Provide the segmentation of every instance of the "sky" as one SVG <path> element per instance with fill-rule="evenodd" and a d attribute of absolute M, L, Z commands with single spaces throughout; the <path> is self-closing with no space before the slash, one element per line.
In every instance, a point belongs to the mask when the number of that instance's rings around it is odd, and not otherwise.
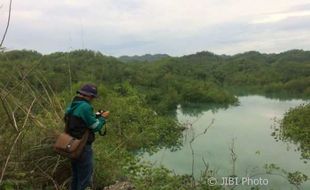
<path fill-rule="evenodd" d="M 13 0 L 11 21 L 7 37 L 3 44 L 8 50 L 19 49 L 26 49 L 35 50 L 45 54 L 60 51 L 69 51 L 77 49 L 89 49 L 101 52 L 106 55 L 118 56 L 125 55 L 136 55 L 164 53 L 174 56 L 180 56 L 203 51 L 208 51 L 218 54 L 226 54 L 231 55 L 253 50 L 265 53 L 277 53 L 293 49 L 299 49 L 310 50 L 310 0 L 259 0 L 255 1 L 247 0 L 39 0 Z M 9 0 L 0 0 L 0 36 L 4 34 L 8 12 Z"/>

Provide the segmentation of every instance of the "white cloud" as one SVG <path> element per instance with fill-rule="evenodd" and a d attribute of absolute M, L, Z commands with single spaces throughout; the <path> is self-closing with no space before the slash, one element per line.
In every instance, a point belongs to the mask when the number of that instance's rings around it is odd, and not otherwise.
<path fill-rule="evenodd" d="M 257 24 L 272 23 L 281 21 L 287 19 L 291 17 L 298 17 L 309 16 L 310 14 L 310 10 L 305 10 L 307 11 L 298 11 L 290 12 L 280 13 L 270 14 L 260 18 L 256 19 L 251 22 L 253 24 Z"/>
<path fill-rule="evenodd" d="M 289 49 L 282 44 L 277 47 L 276 43 L 272 44 L 267 42 L 274 40 L 270 36 L 278 35 L 289 40 L 290 35 L 297 35 L 309 32 L 310 28 L 309 24 L 300 25 L 298 29 L 290 30 L 291 25 L 309 17 L 310 8 L 307 0 L 262 0 L 258 1 L 238 0 L 141 0 L 46 0 L 26 0 L 22 1 L 13 1 L 13 7 L 11 27 L 4 45 L 10 49 L 17 48 L 35 49 L 45 53 L 70 49 L 89 48 L 113 55 L 155 53 L 169 53 L 173 55 L 180 55 L 197 51 L 210 50 L 226 53 L 246 51 L 256 47 L 263 51 L 273 50 L 278 51 Z M 3 6 L 0 10 L 0 32 L 4 30 L 8 0 L 0 0 Z M 310 45 L 303 42 L 300 47 L 309 49 Z M 285 33 L 285 37 L 281 34 Z"/>

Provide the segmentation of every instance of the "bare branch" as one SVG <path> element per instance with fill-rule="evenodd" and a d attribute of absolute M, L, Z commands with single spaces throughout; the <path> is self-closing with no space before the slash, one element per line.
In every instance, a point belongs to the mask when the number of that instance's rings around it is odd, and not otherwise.
<path fill-rule="evenodd" d="M 230 148 L 229 148 L 230 150 L 233 167 L 232 170 L 232 176 L 236 176 L 236 172 L 235 168 L 236 166 L 237 154 L 235 152 L 235 139 L 232 139 L 232 143 Z"/>
<path fill-rule="evenodd" d="M 69 82 L 70 90 L 71 95 L 73 95 L 72 82 L 72 81 L 71 66 L 69 58 L 69 52 L 66 57 L 68 65 Z"/>
<path fill-rule="evenodd" d="M 192 175 L 191 173 L 192 181 L 192 188 L 194 189 L 196 188 L 195 185 L 194 168 L 195 162 L 195 154 L 194 150 L 192 146 L 192 144 L 195 140 L 196 139 L 202 135 L 206 134 L 208 130 L 213 124 L 215 119 L 213 118 L 209 125 L 207 126 L 203 132 L 198 134 L 199 135 L 193 135 L 192 139 L 190 140 L 189 145 L 191 150 L 192 158 Z M 197 120 L 199 119 L 195 120 L 195 122 L 199 121 Z M 192 126 L 192 122 L 190 125 Z"/>
<path fill-rule="evenodd" d="M 56 190 L 60 189 L 59 188 L 59 185 L 57 183 L 53 178 L 54 177 L 52 177 L 48 174 L 40 167 L 36 164 L 35 163 L 35 167 L 39 169 L 42 174 L 48 179 L 52 181 Z"/>
<path fill-rule="evenodd" d="M 12 116 L 14 124 L 14 126 L 17 132 L 19 132 L 19 131 L 15 117 L 15 112 L 16 111 L 12 112 Z"/>
<path fill-rule="evenodd" d="M 12 145 L 9 153 L 7 157 L 4 165 L 2 171 L 0 179 L 0 183 L 1 185 L 6 169 L 12 154 L 14 150 L 14 148 L 23 131 L 22 129 L 25 127 L 29 117 L 29 115 L 36 99 L 34 99 L 31 104 L 29 108 L 25 119 L 23 125 L 19 131 Z M 17 125 L 16 126 L 18 129 Z"/>
<path fill-rule="evenodd" d="M 31 104 L 29 108 L 25 119 L 23 124 L 22 129 L 25 127 L 28 120 L 30 114 L 33 106 L 36 100 L 36 99 L 35 97 Z"/>
<path fill-rule="evenodd" d="M 16 97 L 12 96 L 11 99 L 12 97 L 12 102 L 22 111 L 26 114 L 28 113 L 28 109 L 23 106 Z M 29 115 L 30 119 L 40 127 L 45 128 L 45 125 L 38 120 L 35 115 L 30 112 Z M 0 90 L 4 91 L 6 90 L 2 89 Z"/>
<path fill-rule="evenodd" d="M 44 81 L 48 88 L 51 93 L 52 93 L 53 97 L 55 97 L 57 101 L 56 101 L 58 104 L 59 108 L 63 113 L 64 111 L 63 106 L 61 104 L 55 93 L 50 84 L 47 80 L 43 73 L 41 72 L 39 72 L 40 78 Z"/>
<path fill-rule="evenodd" d="M 7 157 L 4 165 L 2 171 L 0 179 L 0 183 L 1 185 L 6 169 L 12 154 L 15 146 L 18 140 L 22 133 L 22 131 L 20 131 L 15 138 L 15 139 L 12 145 L 9 153 Z"/>
<path fill-rule="evenodd" d="M 12 0 L 10 0 L 9 9 L 9 13 L 8 17 L 5 31 L 0 44 L 0 49 L 2 46 L 4 41 L 9 27 L 11 17 L 11 13 L 12 7 L 11 9 L 12 5 Z"/>
<path fill-rule="evenodd" d="M 9 119 L 10 124 L 14 127 L 15 127 L 13 118 L 11 116 L 8 105 L 6 104 L 7 102 L 5 98 L 4 99 L 0 93 L 0 98 L 1 102 L 6 114 L 8 119 Z"/>
<path fill-rule="evenodd" d="M 207 125 L 209 126 L 205 128 L 205 130 L 201 133 L 193 137 L 190 142 L 191 143 L 197 138 L 202 135 L 206 134 L 208 130 L 213 124 L 215 120 L 214 118 L 213 118 L 209 125 Z"/>
<path fill-rule="evenodd" d="M 28 76 L 34 69 L 38 67 L 39 63 L 40 64 L 43 57 L 42 55 L 41 57 L 36 64 L 35 64 L 23 75 L 21 80 L 18 83 L 18 84 L 13 87 L 9 90 L 8 90 L 6 94 L 1 97 L 4 99 L 9 95 L 9 94 L 23 83 L 24 83 L 25 80 Z"/>
<path fill-rule="evenodd" d="M 57 117 L 59 121 L 63 121 L 62 120 L 58 113 L 57 114 L 57 110 L 55 104 L 52 99 L 50 95 L 50 94 L 40 78 L 38 77 L 35 78 L 38 80 L 42 87 L 48 99 L 49 104 L 50 102 L 51 107 L 55 108 L 53 109 L 55 113 L 56 118 Z"/>

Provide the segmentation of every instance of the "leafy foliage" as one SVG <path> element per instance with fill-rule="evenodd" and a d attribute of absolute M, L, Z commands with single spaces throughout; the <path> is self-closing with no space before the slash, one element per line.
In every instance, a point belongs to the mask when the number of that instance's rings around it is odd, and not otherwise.
<path fill-rule="evenodd" d="M 306 159 L 310 159 L 310 109 L 310 105 L 309 103 L 307 104 L 303 104 L 295 108 L 289 110 L 285 115 L 283 119 L 280 124 L 280 129 L 276 130 L 277 132 L 277 137 L 282 140 L 289 141 L 291 141 L 299 145 L 299 148 L 302 153 L 302 158 Z"/>
<path fill-rule="evenodd" d="M 261 54 L 257 52 L 249 52 L 232 56 L 218 55 L 208 52 L 202 52 L 192 55 L 180 57 L 171 57 L 165 56 L 161 59 L 154 59 L 151 64 L 135 60 L 129 64 L 121 62 L 117 59 L 89 50 L 80 50 L 69 52 L 59 52 L 48 55 L 43 55 L 34 51 L 21 51 L 0 52 L 0 84 L 2 105 L 0 109 L 0 118 L 2 122 L 0 129 L 0 164 L 7 167 L 3 180 L 2 188 L 9 189 L 46 189 L 56 187 L 64 190 L 68 185 L 70 173 L 70 163 L 53 152 L 51 148 L 55 134 L 63 129 L 63 109 L 70 101 L 76 90 L 84 83 L 89 82 L 98 84 L 101 96 L 95 103 L 95 109 L 104 109 L 112 111 L 107 125 L 108 135 L 103 138 L 98 137 L 94 147 L 96 153 L 95 186 L 101 188 L 112 183 L 117 180 L 127 178 L 133 181 L 139 189 L 171 189 L 190 189 L 194 187 L 198 189 L 221 189 L 216 186 L 211 188 L 206 182 L 211 175 L 204 175 L 193 185 L 192 176 L 184 175 L 176 175 L 164 168 L 155 168 L 140 163 L 136 156 L 145 151 L 152 153 L 163 147 L 175 150 L 181 145 L 180 139 L 182 132 L 179 124 L 173 114 L 178 105 L 202 104 L 227 106 L 237 102 L 233 89 L 238 88 L 247 89 L 247 93 L 264 93 L 285 92 L 295 97 L 302 97 L 309 98 L 310 94 L 309 62 L 310 58 L 310 53 L 306 51 L 295 50 L 278 54 Z M 287 114 L 283 122 L 283 137 L 300 143 L 303 150 L 309 151 L 309 105 L 299 108 Z M 292 184 L 300 185 L 306 179 L 298 173 L 291 173 Z"/>

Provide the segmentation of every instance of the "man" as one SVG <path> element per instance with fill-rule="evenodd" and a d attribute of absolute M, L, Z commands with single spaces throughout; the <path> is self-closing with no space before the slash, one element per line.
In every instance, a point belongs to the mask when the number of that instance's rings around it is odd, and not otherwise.
<path fill-rule="evenodd" d="M 90 84 L 85 84 L 77 92 L 77 96 L 75 96 L 71 104 L 66 110 L 65 117 L 65 121 L 67 125 L 67 133 L 76 138 L 80 139 L 87 130 L 89 130 L 89 134 L 86 145 L 78 159 L 71 161 L 72 171 L 72 175 L 71 190 L 83 190 L 91 184 L 91 178 L 93 171 L 93 154 L 91 146 L 95 139 L 95 133 L 101 130 L 106 123 L 106 119 L 109 115 L 108 111 L 104 112 L 98 117 L 94 114 L 93 109 L 91 103 L 93 99 L 97 97 L 97 86 Z"/>

